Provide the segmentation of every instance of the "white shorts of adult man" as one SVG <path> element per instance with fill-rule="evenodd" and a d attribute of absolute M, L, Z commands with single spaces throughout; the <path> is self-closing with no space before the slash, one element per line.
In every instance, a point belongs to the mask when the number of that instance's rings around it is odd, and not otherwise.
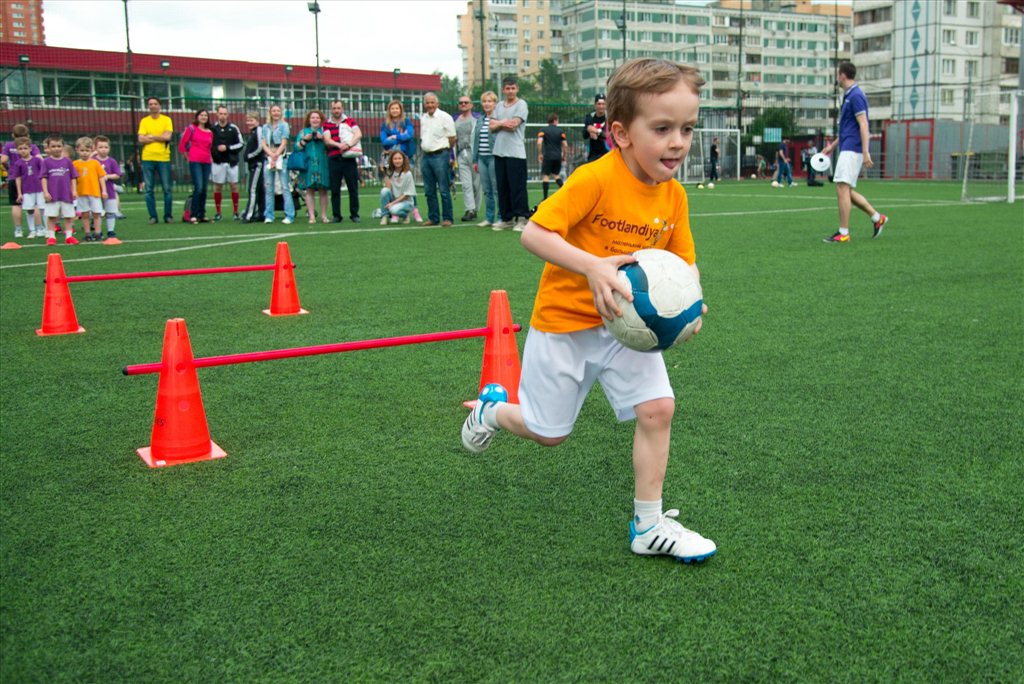
<path fill-rule="evenodd" d="M 218 185 L 222 185 L 225 183 L 237 184 L 239 176 L 239 164 L 232 165 L 227 163 L 213 163 L 211 171 L 211 182 Z"/>
<path fill-rule="evenodd" d="M 834 174 L 833 179 L 835 183 L 846 183 L 852 188 L 856 186 L 863 164 L 863 154 L 850 151 L 841 151 L 838 157 Z"/>

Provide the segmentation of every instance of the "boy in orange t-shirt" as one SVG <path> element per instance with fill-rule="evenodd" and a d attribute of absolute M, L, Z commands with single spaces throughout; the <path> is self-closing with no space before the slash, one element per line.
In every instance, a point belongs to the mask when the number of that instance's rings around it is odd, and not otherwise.
<path fill-rule="evenodd" d="M 94 143 L 90 137 L 81 137 L 76 142 L 75 149 L 79 158 L 73 162 L 78 176 L 76 182 L 77 197 L 76 208 L 80 214 L 85 228 L 85 241 L 97 241 L 102 239 L 102 218 L 104 214 L 104 202 L 107 198 L 105 179 L 106 173 L 101 163 L 93 157 Z"/>
<path fill-rule="evenodd" d="M 613 291 L 632 301 L 632 294 L 617 278 L 618 267 L 636 260 L 632 253 L 643 248 L 662 248 L 679 255 L 697 271 L 685 189 L 674 179 L 690 148 L 699 112 L 699 90 L 705 83 L 695 69 L 664 60 L 635 58 L 622 66 L 609 79 L 607 119 L 616 147 L 602 158 L 578 168 L 565 183 L 564 190 L 541 203 L 522 234 L 522 245 L 545 261 L 524 351 L 518 405 L 504 402 L 485 392 L 463 426 L 462 439 L 466 449 L 479 454 L 501 428 L 545 446 L 556 446 L 569 437 L 588 391 L 599 380 L 619 421 L 637 419 L 632 454 L 635 479 L 634 516 L 630 523 L 630 548 L 639 555 L 667 555 L 688 563 L 702 561 L 717 552 L 716 544 L 676 522 L 677 510 L 662 512 L 662 488 L 668 460 L 674 396 L 661 352 L 635 352 L 616 342 L 601 321 L 621 315 Z"/>

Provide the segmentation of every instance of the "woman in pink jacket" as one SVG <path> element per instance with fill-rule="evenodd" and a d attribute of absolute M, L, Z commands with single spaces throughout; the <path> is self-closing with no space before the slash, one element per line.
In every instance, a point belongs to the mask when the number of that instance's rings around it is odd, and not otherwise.
<path fill-rule="evenodd" d="M 209 114 L 207 110 L 202 109 L 196 112 L 193 123 L 186 128 L 179 143 L 179 151 L 188 157 L 189 169 L 193 184 L 192 200 L 190 205 L 191 223 L 206 223 L 205 210 L 206 197 L 212 166 L 212 158 L 211 154 L 213 135 L 209 125 Z"/>

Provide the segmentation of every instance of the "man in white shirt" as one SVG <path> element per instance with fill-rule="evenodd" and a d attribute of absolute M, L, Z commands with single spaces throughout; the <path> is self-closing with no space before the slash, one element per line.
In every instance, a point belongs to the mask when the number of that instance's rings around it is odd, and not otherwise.
<path fill-rule="evenodd" d="M 424 96 L 423 103 L 424 111 L 420 121 L 421 144 L 422 152 L 421 171 L 428 208 L 428 220 L 423 226 L 441 225 L 447 227 L 453 225 L 453 211 L 450 187 L 450 155 L 456 141 L 456 130 L 452 116 L 438 108 L 439 102 L 435 93 L 427 92 Z M 439 209 L 436 193 L 440 189 L 441 205 Z"/>

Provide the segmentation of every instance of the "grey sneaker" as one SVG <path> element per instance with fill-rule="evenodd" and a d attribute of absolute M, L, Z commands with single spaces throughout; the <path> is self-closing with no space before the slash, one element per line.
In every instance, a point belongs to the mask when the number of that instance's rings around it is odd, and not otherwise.
<path fill-rule="evenodd" d="M 512 221 L 502 221 L 498 220 L 500 221 L 495 221 L 492 225 L 492 230 L 497 231 L 507 230 L 511 229 L 514 225 Z"/>
<path fill-rule="evenodd" d="M 522 233 L 527 225 L 528 219 L 522 217 L 518 217 L 512 229 L 515 233 L 516 232 Z"/>
<path fill-rule="evenodd" d="M 500 429 L 492 428 L 484 424 L 482 418 L 482 412 L 488 402 L 478 401 L 477 405 L 470 413 L 466 419 L 462 428 L 462 441 L 464 448 L 473 453 L 480 453 L 488 448 L 493 437 Z"/>

